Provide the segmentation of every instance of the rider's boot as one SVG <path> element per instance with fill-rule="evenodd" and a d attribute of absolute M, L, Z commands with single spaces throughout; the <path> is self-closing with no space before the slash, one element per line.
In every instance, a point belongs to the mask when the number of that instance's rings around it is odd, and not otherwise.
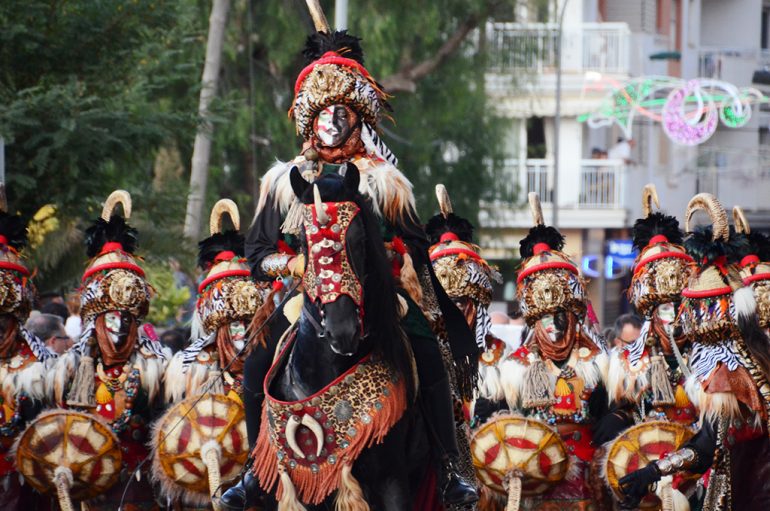
<path fill-rule="evenodd" d="M 242 511 L 250 507 L 255 505 L 260 491 L 259 485 L 257 480 L 250 469 L 247 468 L 238 484 L 225 491 L 219 501 L 220 508 L 225 511 Z"/>
<path fill-rule="evenodd" d="M 422 388 L 422 401 L 426 422 L 440 448 L 442 464 L 439 474 L 439 487 L 444 505 L 467 505 L 478 501 L 479 496 L 474 484 L 466 479 L 458 470 L 459 451 L 456 436 L 456 432 L 451 393 L 448 378 L 445 377 L 427 388 Z"/>

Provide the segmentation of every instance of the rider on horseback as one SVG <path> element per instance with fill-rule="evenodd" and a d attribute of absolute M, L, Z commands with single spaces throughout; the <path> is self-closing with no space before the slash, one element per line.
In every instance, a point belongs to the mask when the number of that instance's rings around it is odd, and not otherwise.
<path fill-rule="evenodd" d="M 449 378 L 436 333 L 441 331 L 450 348 L 459 387 L 463 394 L 471 394 L 478 351 L 473 336 L 463 318 L 436 280 L 427 253 L 429 242 L 416 216 L 411 184 L 397 168 L 397 159 L 378 137 L 374 129 L 382 110 L 388 106 L 383 92 L 363 66 L 363 55 L 358 39 L 343 32 L 318 32 L 310 37 L 304 53 L 310 63 L 300 74 L 295 87 L 295 98 L 291 112 L 298 130 L 305 139 L 303 153 L 291 162 L 277 164 L 264 176 L 256 216 L 246 240 L 246 251 L 254 276 L 264 282 L 302 273 L 305 265 L 302 256 L 295 256 L 291 245 L 297 246 L 295 236 L 299 234 L 302 220 L 302 204 L 294 198 L 289 177 L 291 168 L 298 167 L 304 178 L 311 182 L 323 174 L 346 172 L 348 162 L 354 164 L 361 174 L 359 190 L 370 197 L 385 231 L 394 234 L 388 247 L 398 281 L 413 306 L 424 313 L 415 321 L 414 315 L 407 316 L 403 326 L 412 343 L 420 384 L 420 401 L 442 462 L 440 489 L 445 503 L 466 504 L 477 500 L 476 489 L 457 472 L 458 450 Z M 244 368 L 244 399 L 249 427 L 249 441 L 253 446 L 259 429 L 263 381 L 273 357 L 273 350 L 254 350 Z M 248 474 L 243 483 L 222 496 L 222 504 L 233 509 L 241 508 L 257 485 Z"/>

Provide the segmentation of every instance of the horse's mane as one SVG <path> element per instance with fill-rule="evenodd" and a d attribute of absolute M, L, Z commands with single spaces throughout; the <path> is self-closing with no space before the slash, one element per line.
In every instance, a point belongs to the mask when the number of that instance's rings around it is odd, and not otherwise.
<path fill-rule="evenodd" d="M 356 190 L 351 190 L 346 187 L 342 176 L 332 174 L 323 176 L 314 182 L 318 186 L 323 202 L 354 202 L 360 209 L 359 217 L 362 221 L 365 235 L 366 251 L 366 281 L 364 285 L 364 322 L 373 353 L 377 355 L 404 379 L 411 400 L 415 384 L 411 361 L 411 351 L 408 347 L 408 341 L 400 323 L 398 297 L 391 264 L 386 253 L 379 220 L 375 213 L 370 199 Z M 301 200 L 305 205 L 313 202 L 312 187 L 308 187 Z M 303 236 L 302 249 L 306 253 L 307 247 Z"/>

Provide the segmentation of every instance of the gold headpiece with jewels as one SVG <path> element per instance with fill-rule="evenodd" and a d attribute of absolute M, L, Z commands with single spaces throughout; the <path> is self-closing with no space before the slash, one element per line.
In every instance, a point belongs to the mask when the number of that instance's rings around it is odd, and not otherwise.
<path fill-rule="evenodd" d="M 681 243 L 682 236 L 676 218 L 659 212 L 652 212 L 652 205 L 660 207 L 656 189 L 651 183 L 644 187 L 642 195 L 643 217 L 634 224 L 634 246 L 640 251 L 634 265 L 634 271 L 629 291 L 629 299 L 642 314 L 647 315 L 657 306 L 666 303 L 678 302 L 691 271 L 693 260 L 686 252 Z"/>
<path fill-rule="evenodd" d="M 735 206 L 733 210 L 733 218 L 736 232 L 747 237 L 751 246 L 751 253 L 743 257 L 740 263 L 740 274 L 744 285 L 752 287 L 757 305 L 758 318 L 761 328 L 770 328 L 770 261 L 764 260 L 768 255 L 757 246 L 757 242 L 766 245 L 770 244 L 767 236 L 761 233 L 752 233 L 749 224 L 741 207 Z"/>
<path fill-rule="evenodd" d="M 221 199 L 215 204 L 210 217 L 210 237 L 200 242 L 199 247 L 200 254 L 199 261 L 202 268 L 208 271 L 206 278 L 200 283 L 197 305 L 197 311 L 207 332 L 212 332 L 221 326 L 237 321 L 250 322 L 262 301 L 259 289 L 251 277 L 251 273 L 244 256 L 244 239 L 238 232 L 240 225 L 240 218 L 236 204 L 231 199 Z M 222 219 L 225 214 L 229 215 L 235 230 L 222 232 Z"/>
<path fill-rule="evenodd" d="M 433 244 L 429 250 L 429 254 L 436 276 L 451 299 L 470 298 L 487 308 L 492 300 L 493 282 L 502 282 L 498 269 L 490 265 L 480 255 L 480 247 L 473 243 L 469 233 L 462 232 L 471 229 L 470 223 L 454 214 L 450 198 L 444 185 L 440 184 L 435 187 L 441 213 L 430 220 L 426 228 Z"/>
<path fill-rule="evenodd" d="M 145 273 L 138 264 L 133 253 L 136 242 L 136 231 L 126 223 L 131 214 L 131 195 L 123 190 L 117 190 L 111 193 L 104 205 L 101 216 L 86 234 L 89 254 L 92 258 L 82 278 L 81 307 L 81 317 L 87 321 L 105 312 L 118 310 L 128 312 L 136 318 L 143 318 L 149 310 L 150 288 L 145 279 Z M 118 204 L 122 205 L 125 217 L 121 217 L 113 212 Z"/>
<path fill-rule="evenodd" d="M 520 243 L 520 252 L 523 259 L 517 280 L 517 291 L 523 314 L 528 324 L 533 324 L 543 316 L 563 310 L 573 311 L 580 318 L 585 314 L 586 308 L 584 283 L 578 272 L 577 266 L 562 251 L 564 239 L 560 232 L 553 227 L 545 226 L 538 194 L 531 191 L 529 195 L 529 202 L 534 224 L 529 233 Z"/>

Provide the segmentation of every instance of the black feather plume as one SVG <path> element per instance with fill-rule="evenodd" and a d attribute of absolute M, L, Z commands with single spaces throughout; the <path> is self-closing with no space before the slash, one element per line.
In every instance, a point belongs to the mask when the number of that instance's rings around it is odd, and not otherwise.
<path fill-rule="evenodd" d="M 527 236 L 520 241 L 520 253 L 522 258 L 527 258 L 534 255 L 534 248 L 537 243 L 546 243 L 552 250 L 561 251 L 564 245 L 564 237 L 556 228 L 543 225 L 538 225 L 530 229 Z"/>
<path fill-rule="evenodd" d="M 683 234 L 679 227 L 678 221 L 675 217 L 658 212 L 655 212 L 644 218 L 637 219 L 633 227 L 633 244 L 636 249 L 640 251 L 646 247 L 654 236 L 661 235 L 665 236 L 670 243 L 681 245 L 683 241 Z"/>
<path fill-rule="evenodd" d="M 17 250 L 20 250 L 25 247 L 28 241 L 27 227 L 19 215 L 13 215 L 4 211 L 0 211 L 0 235 L 3 235 L 7 240 L 7 244 Z"/>
<path fill-rule="evenodd" d="M 766 262 L 770 261 L 770 237 L 762 232 L 754 231 L 747 235 L 749 246 L 750 244 L 750 253 L 758 256 L 761 262 Z"/>
<path fill-rule="evenodd" d="M 743 235 L 737 235 L 731 226 L 730 231 L 730 236 L 728 241 L 718 240 L 712 240 L 713 230 L 711 226 L 705 226 L 703 227 L 698 227 L 685 238 L 684 245 L 688 254 L 694 258 L 696 262 L 703 265 L 710 264 L 722 256 L 726 257 L 728 263 L 733 263 L 738 261 L 749 252 L 750 248 L 748 239 Z"/>
<path fill-rule="evenodd" d="M 450 212 L 446 219 L 440 214 L 431 217 L 427 223 L 425 229 L 431 244 L 435 244 L 439 242 L 442 235 L 447 232 L 451 232 L 458 236 L 459 240 L 469 243 L 473 243 L 473 233 L 474 227 L 469 221 Z"/>
<path fill-rule="evenodd" d="M 85 242 L 86 244 L 88 257 L 94 257 L 99 254 L 105 244 L 109 242 L 116 242 L 121 244 L 124 251 L 133 254 L 137 246 L 137 230 L 129 226 L 123 217 L 118 215 L 113 215 L 108 222 L 101 218 L 97 219 L 93 225 L 86 230 Z"/>
<path fill-rule="evenodd" d="M 234 230 L 228 230 L 222 233 L 217 233 L 199 242 L 198 245 L 199 252 L 198 259 L 198 266 L 202 269 L 207 269 L 214 261 L 217 255 L 224 251 L 232 251 L 237 257 L 244 257 L 244 236 Z"/>
<path fill-rule="evenodd" d="M 364 62 L 364 55 L 363 50 L 360 44 L 361 39 L 355 36 L 349 35 L 345 29 L 341 31 L 335 31 L 330 34 L 323 32 L 316 32 L 308 37 L 302 53 L 308 64 L 322 57 L 326 52 L 333 51 L 346 58 L 353 59 L 363 66 Z"/>

